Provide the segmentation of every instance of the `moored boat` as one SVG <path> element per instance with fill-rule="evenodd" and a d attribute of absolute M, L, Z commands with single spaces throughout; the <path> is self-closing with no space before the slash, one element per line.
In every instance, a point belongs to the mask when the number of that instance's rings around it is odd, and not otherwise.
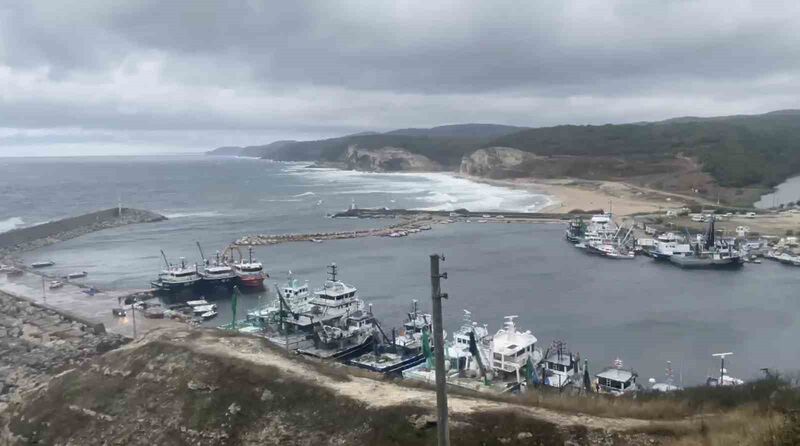
<path fill-rule="evenodd" d="M 200 284 L 206 287 L 213 288 L 231 288 L 237 283 L 238 279 L 237 275 L 233 268 L 227 264 L 221 261 L 219 250 L 217 252 L 214 261 L 212 262 L 205 258 L 198 242 L 197 246 L 200 250 L 201 255 L 204 267 L 198 273 L 201 278 Z"/>
<path fill-rule="evenodd" d="M 51 260 L 47 260 L 45 261 L 39 261 L 31 263 L 31 267 L 34 268 L 43 268 L 55 265 L 55 262 Z"/>
<path fill-rule="evenodd" d="M 237 277 L 242 285 L 249 288 L 263 288 L 263 282 L 268 277 L 264 271 L 262 263 L 253 258 L 253 251 L 252 247 L 248 247 L 248 253 L 249 255 L 247 260 L 241 259 L 237 262 L 233 263 L 233 268 Z"/>
<path fill-rule="evenodd" d="M 352 359 L 348 363 L 358 367 L 386 374 L 396 374 L 415 366 L 425 361 L 425 349 L 430 350 L 430 338 L 432 319 L 430 314 L 418 312 L 417 300 L 414 300 L 412 309 L 403 325 L 403 329 L 397 337 L 392 329 L 392 337 L 381 344 L 375 344 L 373 351 Z"/>
<path fill-rule="evenodd" d="M 190 267 L 186 265 L 185 258 L 181 257 L 179 265 L 171 266 L 162 250 L 162 256 L 165 262 L 166 268 L 160 272 L 157 280 L 151 282 L 152 287 L 161 292 L 169 293 L 173 293 L 192 289 L 200 282 L 201 278 L 197 271 L 196 265 Z"/>

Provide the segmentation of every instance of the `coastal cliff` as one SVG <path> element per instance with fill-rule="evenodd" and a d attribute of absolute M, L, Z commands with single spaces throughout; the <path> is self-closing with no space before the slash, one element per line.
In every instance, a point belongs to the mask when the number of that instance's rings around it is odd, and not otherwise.
<path fill-rule="evenodd" d="M 460 167 L 460 173 L 465 175 L 497 179 L 515 177 L 521 177 L 529 175 L 531 165 L 537 160 L 542 159 L 532 153 L 508 147 L 491 147 L 489 148 L 479 149 L 463 158 Z"/>
<path fill-rule="evenodd" d="M 441 170 L 441 166 L 427 157 L 423 155 L 412 153 L 405 149 L 393 147 L 386 147 L 375 149 L 363 149 L 353 145 L 349 146 L 344 156 L 344 163 L 346 168 L 355 170 L 376 172 L 421 171 L 436 171 Z"/>

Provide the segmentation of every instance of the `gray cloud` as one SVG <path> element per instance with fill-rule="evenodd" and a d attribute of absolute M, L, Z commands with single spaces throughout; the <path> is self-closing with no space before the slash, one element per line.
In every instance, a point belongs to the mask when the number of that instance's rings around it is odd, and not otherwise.
<path fill-rule="evenodd" d="M 209 147 L 234 140 L 260 144 L 265 136 L 318 137 L 357 131 L 475 121 L 531 125 L 636 121 L 684 115 L 754 113 L 796 106 L 800 97 L 800 35 L 795 30 L 800 14 L 797 2 L 689 1 L 640 2 L 636 1 L 525 2 L 409 1 L 403 2 L 337 1 L 292 2 L 247 0 L 162 2 L 151 0 L 120 2 L 85 0 L 77 4 L 35 0 L 24 2 L 0 0 L 0 126 L 10 129 L 50 129 L 47 139 L 90 142 L 102 132 L 125 134 L 124 141 L 150 141 L 153 135 L 169 135 L 170 145 L 192 147 L 201 133 Z M 78 135 L 60 129 L 86 129 Z M 0 138 L 0 155 L 9 142 Z"/>

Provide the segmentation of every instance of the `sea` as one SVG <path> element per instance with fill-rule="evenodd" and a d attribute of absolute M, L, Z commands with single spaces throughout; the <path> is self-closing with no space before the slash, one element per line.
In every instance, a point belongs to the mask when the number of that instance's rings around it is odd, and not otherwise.
<path fill-rule="evenodd" d="M 270 276 L 267 292 L 245 295 L 238 302 L 239 315 L 273 298 L 275 284 L 282 284 L 289 274 L 318 288 L 326 278 L 326 266 L 336 262 L 341 280 L 356 286 L 384 327 L 399 326 L 415 298 L 422 309 L 430 309 L 429 255 L 442 253 L 448 278 L 443 281 L 445 326 L 450 333 L 460 326 L 466 315 L 494 333 L 510 315 L 520 330 L 531 330 L 544 350 L 556 340 L 563 341 L 597 372 L 618 358 L 637 371 L 643 384 L 651 377 L 662 380 L 669 360 L 678 384 L 695 385 L 720 372 L 716 352 L 735 352 L 725 361 L 729 374 L 743 379 L 756 378 L 765 367 L 788 371 L 797 370 L 800 359 L 800 270 L 771 262 L 746 265 L 739 271 L 687 271 L 643 257 L 628 262 L 592 257 L 564 241 L 564 224 L 472 223 L 435 224 L 434 229 L 402 238 L 360 238 L 319 243 L 301 242 L 255 247 L 254 256 L 263 262 Z M 199 262 L 198 241 L 209 257 L 243 235 L 322 232 L 382 227 L 392 220 L 327 218 L 349 206 L 482 211 L 536 211 L 551 203 L 551 196 L 475 182 L 444 173 L 381 174 L 310 168 L 305 164 L 198 155 L 171 156 L 44 158 L 0 158 L 0 232 L 119 205 L 156 211 L 168 217 L 166 221 L 104 230 L 23 254 L 24 261 L 54 260 L 53 273 L 88 271 L 87 283 L 102 289 L 146 289 L 162 267 L 161 249 L 173 263 L 183 256 L 189 263 Z M 208 325 L 228 323 L 232 316 L 228 299 L 218 301 L 220 315 Z"/>

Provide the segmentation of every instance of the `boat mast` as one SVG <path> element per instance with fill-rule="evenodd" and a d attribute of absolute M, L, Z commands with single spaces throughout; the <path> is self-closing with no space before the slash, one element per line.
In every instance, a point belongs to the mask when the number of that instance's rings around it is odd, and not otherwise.
<path fill-rule="evenodd" d="M 203 264 L 207 264 L 205 256 L 199 241 L 196 241 L 196 244 L 198 248 L 201 255 L 201 259 L 203 263 Z"/>
<path fill-rule="evenodd" d="M 328 266 L 329 270 L 330 279 L 332 282 L 336 282 L 337 270 L 337 265 L 334 263 L 330 263 L 332 264 Z"/>
<path fill-rule="evenodd" d="M 164 260 L 167 267 L 168 270 L 171 266 L 167 259 L 167 258 L 163 250 L 160 250 L 163 260 Z"/>

